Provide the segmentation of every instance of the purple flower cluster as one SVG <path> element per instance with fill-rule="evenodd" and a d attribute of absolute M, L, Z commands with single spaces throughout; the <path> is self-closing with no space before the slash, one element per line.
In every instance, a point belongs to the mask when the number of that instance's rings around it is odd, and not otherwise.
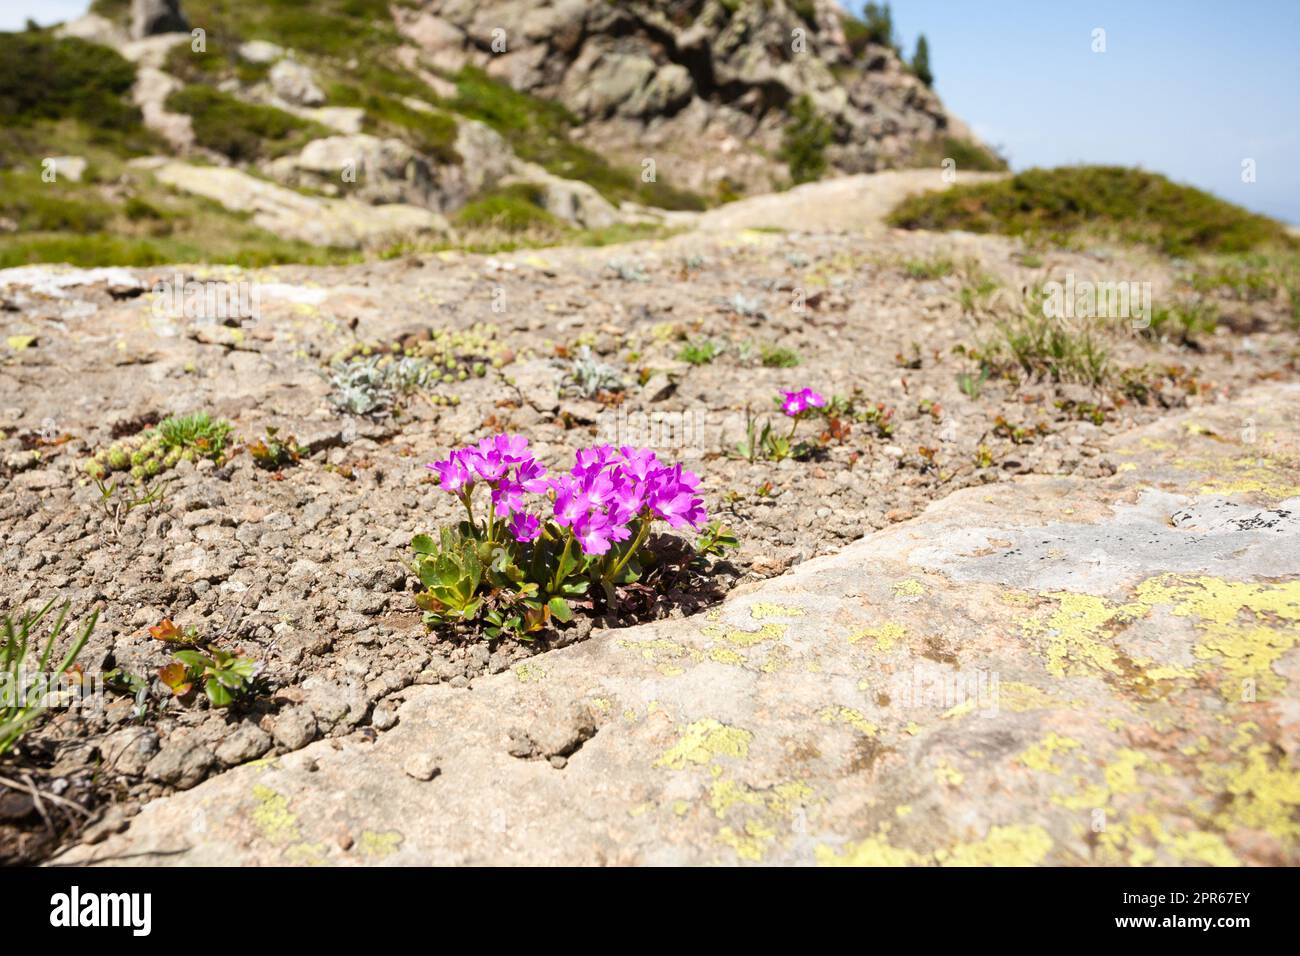
<path fill-rule="evenodd" d="M 782 391 L 783 399 L 781 403 L 782 410 L 787 416 L 796 417 L 811 408 L 821 408 L 826 406 L 826 398 L 810 388 L 804 388 L 797 391 Z"/>
<path fill-rule="evenodd" d="M 568 529 L 586 555 L 602 555 L 633 536 L 632 522 L 660 519 L 675 528 L 700 527 L 708 517 L 698 494 L 699 477 L 680 466 L 660 463 L 653 450 L 605 445 L 579 450 L 573 470 L 556 478 L 545 478 L 546 470 L 529 452 L 527 439 L 520 436 L 499 435 L 453 453 L 446 459 L 426 466 L 437 475 L 442 488 L 467 497 L 479 480 L 489 485 L 495 515 L 510 519 L 507 528 L 519 543 L 536 540 L 543 532 L 541 519 L 525 510 L 524 492 L 551 495 L 554 525 Z"/>

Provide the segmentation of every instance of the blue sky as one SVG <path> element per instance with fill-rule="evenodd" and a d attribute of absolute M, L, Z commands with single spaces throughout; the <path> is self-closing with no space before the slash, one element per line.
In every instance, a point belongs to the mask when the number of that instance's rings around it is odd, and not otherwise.
<path fill-rule="evenodd" d="M 893 0 L 894 21 L 909 55 L 918 32 L 927 33 L 937 90 L 949 108 L 989 142 L 1004 147 L 1016 168 L 1087 161 L 1139 166 L 1197 185 L 1245 206 L 1300 224 L 1300 0 Z M 0 30 L 21 28 L 28 15 L 47 24 L 75 16 L 87 8 L 89 0 L 0 0 Z M 1247 158 L 1256 160 L 1256 183 L 1241 182 L 1241 162 Z M 1092 53 L 1092 30 L 1105 28 L 1107 52 Z"/>

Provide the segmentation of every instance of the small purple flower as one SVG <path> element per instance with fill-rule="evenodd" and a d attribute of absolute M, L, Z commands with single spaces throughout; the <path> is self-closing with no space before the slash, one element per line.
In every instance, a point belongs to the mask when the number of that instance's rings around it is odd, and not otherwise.
<path fill-rule="evenodd" d="M 587 475 L 602 470 L 614 455 L 614 449 L 609 444 L 578 450 L 576 454 L 576 464 L 572 471 L 576 475 Z"/>
<path fill-rule="evenodd" d="M 797 391 L 783 391 L 782 410 L 787 416 L 796 417 L 809 408 L 820 408 L 826 406 L 826 398 L 808 387 Z"/>
<path fill-rule="evenodd" d="M 465 454 L 466 463 L 471 466 L 479 478 L 485 481 L 494 482 L 500 479 L 505 473 L 509 465 L 495 448 L 491 446 L 490 440 L 485 439 L 478 449 L 466 449 Z M 490 445 L 486 452 L 483 448 L 484 444 Z"/>
<path fill-rule="evenodd" d="M 573 532 L 585 555 L 603 555 L 609 551 L 614 531 L 610 518 L 597 510 L 583 515 L 574 522 Z"/>
<path fill-rule="evenodd" d="M 495 436 L 492 442 L 494 450 L 499 454 L 504 461 L 512 463 L 531 460 L 529 449 L 529 442 L 527 438 L 517 435 L 500 434 Z"/>
<path fill-rule="evenodd" d="M 457 451 L 450 454 L 447 460 L 433 462 L 426 465 L 438 478 L 440 487 L 444 490 L 456 492 L 467 486 L 472 484 L 474 479 L 465 462 L 463 452 Z"/>
<path fill-rule="evenodd" d="M 556 523 L 563 527 L 568 527 L 589 511 L 590 505 L 578 482 L 572 476 L 564 476 L 551 482 L 557 494 L 553 505 Z"/>
<path fill-rule="evenodd" d="M 508 479 L 504 479 L 492 488 L 491 499 L 496 515 L 502 518 L 508 517 L 512 512 L 524 508 L 523 496 L 524 490 L 523 486 Z"/>
<path fill-rule="evenodd" d="M 533 493 L 544 493 L 550 488 L 550 484 L 545 478 L 547 468 L 533 458 L 529 458 L 520 462 L 516 467 L 515 481 L 526 491 Z"/>
<path fill-rule="evenodd" d="M 656 454 L 651 449 L 645 448 L 635 449 L 625 446 L 620 450 L 623 461 L 621 468 L 623 472 L 640 481 L 644 482 L 659 466 Z"/>
<path fill-rule="evenodd" d="M 517 542 L 526 543 L 534 540 L 541 535 L 541 524 L 537 517 L 522 511 L 517 511 L 510 522 L 509 529 Z"/>

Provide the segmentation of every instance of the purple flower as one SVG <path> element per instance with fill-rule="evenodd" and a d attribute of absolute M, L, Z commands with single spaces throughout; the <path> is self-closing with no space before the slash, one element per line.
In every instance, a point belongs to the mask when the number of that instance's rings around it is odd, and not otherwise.
<path fill-rule="evenodd" d="M 577 480 L 570 476 L 564 476 L 550 483 L 557 493 L 553 506 L 556 523 L 563 527 L 568 527 L 589 511 L 590 505 Z"/>
<path fill-rule="evenodd" d="M 640 481 L 644 481 L 659 468 L 656 454 L 648 448 L 635 449 L 625 446 L 620 449 L 623 462 L 620 468 L 623 472 Z"/>
<path fill-rule="evenodd" d="M 532 460 L 529 450 L 529 442 L 527 438 L 516 435 L 500 434 L 495 436 L 492 442 L 494 450 L 500 455 L 503 460 L 511 463 Z"/>
<path fill-rule="evenodd" d="M 797 391 L 783 391 L 782 410 L 787 416 L 796 417 L 809 408 L 818 408 L 826 406 L 826 399 L 820 394 L 808 387 Z"/>
<path fill-rule="evenodd" d="M 491 446 L 490 440 L 485 439 L 478 449 L 466 449 L 465 454 L 466 462 L 483 481 L 493 482 L 499 480 L 505 473 L 509 464 L 495 448 Z M 489 446 L 487 452 L 482 448 L 485 444 Z"/>
<path fill-rule="evenodd" d="M 425 466 L 437 475 L 440 487 L 445 490 L 455 492 L 473 483 L 473 478 L 464 460 L 464 452 L 457 451 L 450 454 L 446 460 L 429 463 Z"/>
<path fill-rule="evenodd" d="M 504 479 L 492 488 L 491 499 L 496 515 L 502 518 L 508 517 L 512 512 L 524 508 L 523 496 L 524 490 L 523 486 L 508 479 Z"/>
<path fill-rule="evenodd" d="M 594 511 L 583 515 L 574 522 L 573 532 L 585 555 L 603 555 L 609 551 L 615 530 L 608 516 L 598 511 Z"/>
<path fill-rule="evenodd" d="M 509 529 L 517 542 L 524 543 L 534 540 L 540 536 L 541 530 L 541 525 L 538 518 L 523 511 L 517 511 L 510 522 Z"/>
<path fill-rule="evenodd" d="M 531 457 L 520 462 L 516 467 L 515 481 L 526 491 L 533 493 L 544 493 L 549 489 L 550 483 L 545 479 L 546 467 Z"/>
<path fill-rule="evenodd" d="M 615 453 L 613 447 L 607 444 L 586 449 L 579 449 L 576 454 L 576 463 L 572 472 L 576 475 L 585 475 L 601 471 L 613 457 Z"/>
<path fill-rule="evenodd" d="M 696 498 L 688 491 L 675 489 L 671 491 L 656 493 L 651 499 L 651 508 L 655 516 L 665 521 L 674 528 L 679 529 L 688 525 L 697 528 L 708 518 L 701 499 Z"/>

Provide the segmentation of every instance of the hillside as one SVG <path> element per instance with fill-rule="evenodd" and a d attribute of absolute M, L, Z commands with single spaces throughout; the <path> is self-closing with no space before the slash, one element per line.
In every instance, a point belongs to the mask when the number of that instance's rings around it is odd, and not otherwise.
<path fill-rule="evenodd" d="M 0 82 L 1 265 L 60 260 L 85 265 L 211 260 L 247 264 L 349 261 L 367 252 L 450 247 L 490 248 L 571 241 L 599 243 L 655 234 L 680 222 L 672 216 L 812 179 L 957 158 L 963 168 L 999 168 L 1002 161 L 979 145 L 900 58 L 887 27 L 856 21 L 831 1 L 719 0 L 504 2 L 325 0 L 307 6 L 285 0 L 187 0 L 174 15 L 163 1 L 136 4 L 152 18 L 139 19 L 125 0 L 97 0 L 88 16 L 58 28 L 0 35 L 8 76 Z M 32 176 L 32 157 L 52 158 L 60 188 L 54 192 Z"/>

